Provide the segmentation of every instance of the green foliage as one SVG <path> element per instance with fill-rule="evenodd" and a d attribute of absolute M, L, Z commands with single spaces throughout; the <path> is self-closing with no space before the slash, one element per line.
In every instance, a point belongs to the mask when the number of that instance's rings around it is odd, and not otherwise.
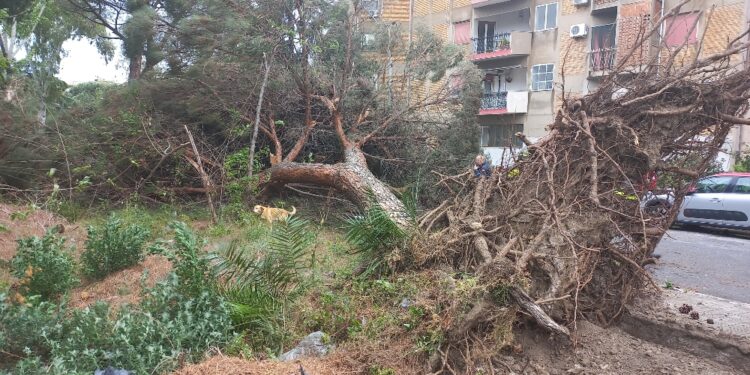
<path fill-rule="evenodd" d="M 418 337 L 415 345 L 418 352 L 422 352 L 430 355 L 436 351 L 440 346 L 444 339 L 442 330 L 430 330 Z"/>
<path fill-rule="evenodd" d="M 206 242 L 201 239 L 183 222 L 176 221 L 169 224 L 174 232 L 174 240 L 170 243 L 161 243 L 156 245 L 151 248 L 151 252 L 156 252 L 164 254 L 173 264 L 174 271 L 178 278 L 180 293 L 189 296 L 198 296 L 206 290 L 214 288 L 214 283 L 210 276 L 209 259 L 202 252 Z"/>
<path fill-rule="evenodd" d="M 13 275 L 23 281 L 20 290 L 23 295 L 39 295 L 46 300 L 54 298 L 70 290 L 78 281 L 75 276 L 75 264 L 70 249 L 66 249 L 64 244 L 65 239 L 50 230 L 42 238 L 30 237 L 18 240 L 17 254 L 10 261 Z"/>
<path fill-rule="evenodd" d="M 408 237 L 407 233 L 396 224 L 379 204 L 373 202 L 363 215 L 349 217 L 346 221 L 347 230 L 346 239 L 355 249 L 355 253 L 359 253 L 369 265 L 367 271 L 362 275 L 366 277 L 372 273 L 382 271 L 387 268 L 387 256 L 393 249 L 404 246 L 404 241 Z"/>
<path fill-rule="evenodd" d="M 180 293 L 180 284 L 173 274 L 169 279 L 147 292 L 140 307 L 120 309 L 113 313 L 105 303 L 99 303 L 82 310 L 67 310 L 65 305 L 34 301 L 28 305 L 10 305 L 1 294 L 0 297 L 0 349 L 11 354 L 31 358 L 17 363 L 16 373 L 90 373 L 95 369 L 110 365 L 127 369 L 139 374 L 170 372 L 183 361 L 192 362 L 201 359 L 205 351 L 212 347 L 221 347 L 231 340 L 231 326 L 228 307 L 223 298 L 206 291 L 194 297 Z"/>
<path fill-rule="evenodd" d="M 94 279 L 103 278 L 109 274 L 132 266 L 143 260 L 144 254 L 144 245 L 150 234 L 149 230 L 138 225 L 125 226 L 119 217 L 113 215 L 101 226 L 88 226 L 88 236 L 86 243 L 86 249 L 81 256 L 81 263 L 83 274 Z"/>
<path fill-rule="evenodd" d="M 750 172 L 750 153 L 739 158 L 738 159 L 732 169 L 736 172 Z"/>
<path fill-rule="evenodd" d="M 288 220 L 280 222 L 274 225 L 267 248 L 262 251 L 254 251 L 234 240 L 224 252 L 211 254 L 211 261 L 215 266 L 216 276 L 226 281 L 222 288 L 222 293 L 228 300 L 232 309 L 232 316 L 235 326 L 255 333 L 252 345 L 256 347 L 276 347 L 283 341 L 285 333 L 282 328 L 285 306 L 295 299 L 301 292 L 302 271 L 307 264 L 305 260 L 310 246 L 314 237 L 306 221 L 293 217 Z"/>
<path fill-rule="evenodd" d="M 396 375 L 397 373 L 394 369 L 390 368 L 374 365 L 369 367 L 368 374 L 371 375 Z"/>
<path fill-rule="evenodd" d="M 510 295 L 510 290 L 511 286 L 503 284 L 497 286 L 491 290 L 491 295 L 493 300 L 497 305 L 501 306 L 505 306 L 509 304 L 511 296 Z"/>
<path fill-rule="evenodd" d="M 65 317 L 65 311 L 63 307 L 52 302 L 44 301 L 38 296 L 29 297 L 26 304 L 15 305 L 11 304 L 6 295 L 0 293 L 0 350 L 13 354 L 25 356 L 25 352 L 30 351 L 36 355 L 47 356 L 51 350 L 47 342 L 47 337 L 61 337 L 63 328 L 59 324 Z"/>
<path fill-rule="evenodd" d="M 315 298 L 318 303 L 313 310 L 305 312 L 303 324 L 304 328 L 308 331 L 315 331 L 319 330 L 328 333 L 337 341 L 342 341 L 358 333 L 362 330 L 362 325 L 357 316 L 357 312 L 351 296 L 349 296 L 344 293 L 336 293 L 326 290 L 315 295 Z"/>

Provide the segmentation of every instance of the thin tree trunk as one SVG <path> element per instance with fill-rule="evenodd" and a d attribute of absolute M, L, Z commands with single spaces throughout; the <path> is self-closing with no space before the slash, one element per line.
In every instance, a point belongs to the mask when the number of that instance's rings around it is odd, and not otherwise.
<path fill-rule="evenodd" d="M 213 202 L 212 195 L 212 184 L 210 178 L 204 169 L 201 157 L 199 153 L 192 134 L 186 125 L 183 126 L 188 135 L 189 140 L 196 158 L 196 161 L 194 161 L 188 157 L 186 157 L 188 160 L 200 174 L 204 187 L 206 190 L 205 194 L 206 194 L 211 215 L 212 215 L 212 221 L 215 225 L 218 220 Z"/>
<path fill-rule="evenodd" d="M 4 37 L 3 48 L 3 52 L 4 56 L 10 65 L 6 68 L 6 85 L 2 96 L 4 101 L 10 103 L 15 99 L 16 91 L 15 83 L 12 74 L 12 63 L 14 62 L 15 54 L 15 48 L 17 28 L 17 21 L 15 17 L 13 17 L 9 35 Z"/>
<path fill-rule="evenodd" d="M 265 71 L 259 95 L 258 103 L 256 109 L 256 114 L 249 154 L 248 165 L 248 177 L 251 179 L 253 175 L 253 169 L 255 153 L 255 147 L 257 139 L 263 100 L 271 65 L 265 53 L 263 54 Z"/>

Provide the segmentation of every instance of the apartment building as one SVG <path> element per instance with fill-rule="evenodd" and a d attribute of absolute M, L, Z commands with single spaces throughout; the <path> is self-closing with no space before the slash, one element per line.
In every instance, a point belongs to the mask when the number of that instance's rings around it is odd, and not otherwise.
<path fill-rule="evenodd" d="M 678 4 L 681 0 L 362 0 L 371 17 L 399 23 L 410 32 L 419 25 L 424 25 L 449 42 L 463 46 L 469 59 L 484 72 L 482 104 L 478 114 L 478 122 L 482 128 L 481 145 L 496 165 L 510 154 L 509 149 L 522 147 L 514 133 L 521 131 L 533 141 L 543 136 L 561 102 L 561 94 L 578 95 L 593 91 L 633 47 L 639 32 L 650 29 L 653 21 Z M 690 46 L 681 54 L 687 59 L 698 53 L 705 55 L 720 51 L 748 25 L 746 9 L 750 9 L 750 0 L 692 0 L 681 8 L 681 13 L 668 19 L 660 33 L 632 55 L 623 65 L 636 69 L 657 52 L 656 45 L 675 47 L 687 42 Z M 750 144 L 750 129 L 737 128 L 730 136 L 728 158 Z M 703 47 L 697 48 L 702 39 Z"/>

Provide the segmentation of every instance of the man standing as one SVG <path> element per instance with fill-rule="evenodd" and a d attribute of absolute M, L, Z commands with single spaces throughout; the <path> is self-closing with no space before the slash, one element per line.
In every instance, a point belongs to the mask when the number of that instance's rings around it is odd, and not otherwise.
<path fill-rule="evenodd" d="M 487 177 L 491 176 L 491 169 L 489 164 L 484 155 L 479 154 L 475 158 L 475 162 L 473 168 L 475 177 Z"/>

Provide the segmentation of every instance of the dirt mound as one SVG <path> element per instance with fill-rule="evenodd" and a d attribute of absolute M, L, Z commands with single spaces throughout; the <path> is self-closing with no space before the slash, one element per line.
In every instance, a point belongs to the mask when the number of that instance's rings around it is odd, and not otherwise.
<path fill-rule="evenodd" d="M 164 279 L 171 270 L 172 265 L 164 256 L 149 256 L 141 263 L 131 268 L 114 273 L 102 280 L 90 283 L 86 283 L 72 291 L 70 306 L 77 308 L 83 308 L 97 301 L 103 301 L 115 306 L 130 303 L 137 303 L 140 299 L 142 274 L 147 271 L 145 285 L 151 287 L 155 285 L 157 281 Z M 75 255 L 77 259 L 83 250 L 87 234 L 85 228 L 79 225 L 71 224 L 65 219 L 45 210 L 16 205 L 0 204 L 0 261 L 9 261 L 16 253 L 18 239 L 31 236 L 42 236 L 48 228 L 59 226 L 63 231 L 62 235 L 67 239 L 66 245 L 76 247 Z M 0 282 L 12 283 L 14 280 L 5 267 L 0 267 Z"/>
<path fill-rule="evenodd" d="M 0 260 L 8 261 L 16 254 L 16 241 L 22 238 L 32 236 L 42 236 L 47 229 L 58 225 L 62 226 L 68 245 L 76 245 L 77 248 L 81 248 L 86 236 L 85 229 L 76 225 L 72 225 L 63 218 L 56 215 L 48 211 L 40 209 L 32 209 L 31 207 L 6 204 L 0 203 Z"/>
<path fill-rule="evenodd" d="M 70 306 L 76 308 L 83 308 L 97 301 L 107 302 L 112 306 L 117 306 L 125 304 L 135 304 L 139 302 L 142 289 L 142 277 L 146 271 L 145 285 L 152 288 L 158 281 L 164 279 L 172 269 L 172 265 L 165 256 L 153 255 L 145 258 L 143 262 L 133 267 L 113 273 L 102 280 L 78 287 L 72 292 Z"/>
<path fill-rule="evenodd" d="M 497 374 L 507 373 L 528 374 L 711 374 L 733 375 L 741 372 L 707 359 L 638 339 L 615 327 L 605 329 L 582 320 L 576 332 L 577 346 L 561 346 L 559 342 L 550 339 L 548 334 L 538 329 L 516 329 L 516 346 L 513 354 L 495 356 L 492 365 L 486 364 L 476 368 L 474 373 Z M 222 355 L 213 357 L 199 364 L 188 366 L 174 373 L 178 375 L 258 374 L 281 375 L 298 375 L 301 364 L 307 374 L 320 375 L 366 373 L 371 363 L 353 364 L 351 360 L 365 360 L 376 353 L 357 353 L 355 346 L 345 345 L 327 357 L 287 363 L 272 360 L 252 361 Z M 398 365 L 395 374 L 422 374 L 426 371 L 415 364 L 411 368 Z M 409 355 L 408 350 L 401 357 L 404 362 Z"/>

